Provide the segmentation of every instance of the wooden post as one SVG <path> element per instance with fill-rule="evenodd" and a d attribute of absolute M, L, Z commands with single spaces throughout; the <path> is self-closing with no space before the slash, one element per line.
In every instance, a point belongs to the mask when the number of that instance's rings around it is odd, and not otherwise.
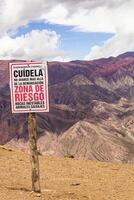
<path fill-rule="evenodd" d="M 36 118 L 35 113 L 29 113 L 28 116 L 28 124 L 29 138 L 30 150 L 31 158 L 32 174 L 31 173 L 32 179 L 32 190 L 35 192 L 41 193 L 39 192 L 41 192 L 40 185 L 40 181 L 39 164 L 38 152 L 37 145 L 37 131 Z"/>

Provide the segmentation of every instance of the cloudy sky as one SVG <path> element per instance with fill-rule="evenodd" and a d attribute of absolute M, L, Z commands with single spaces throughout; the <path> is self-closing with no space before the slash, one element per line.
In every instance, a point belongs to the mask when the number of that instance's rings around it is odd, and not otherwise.
<path fill-rule="evenodd" d="M 88 60 L 103 57 L 115 56 L 124 52 L 134 50 L 134 27 L 133 23 L 134 17 L 134 0 L 19 0 L 0 0 L 0 59 L 23 59 L 46 60 L 57 60 L 64 61 L 80 59 L 84 59 Z"/>

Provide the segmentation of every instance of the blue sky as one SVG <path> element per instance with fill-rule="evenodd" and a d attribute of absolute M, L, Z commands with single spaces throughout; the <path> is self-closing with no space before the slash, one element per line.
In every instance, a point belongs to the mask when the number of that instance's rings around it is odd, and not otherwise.
<path fill-rule="evenodd" d="M 21 1 L 15 0 L 4 0 L 0 2 L 0 55 L 0 59 L 23 59 L 46 60 L 58 60 L 62 61 L 73 60 L 87 60 L 105 57 L 116 56 L 127 51 L 134 51 L 134 28 L 133 24 L 134 14 L 134 0 L 89 0 L 91 1 L 83 0 L 77 0 L 77 4 L 74 0 L 63 1 L 65 0 L 25 0 Z"/>
<path fill-rule="evenodd" d="M 58 25 L 54 24 L 47 23 L 40 21 L 34 21 L 36 22 L 31 22 L 25 26 L 18 28 L 14 36 L 12 37 L 15 38 L 24 35 L 27 33 L 31 32 L 33 30 L 42 30 L 46 29 L 50 31 L 55 31 L 60 37 L 59 48 L 63 50 L 68 57 L 72 60 L 74 60 L 83 59 L 86 54 L 90 51 L 91 47 L 95 45 L 99 45 L 100 46 L 104 44 L 104 42 L 113 36 L 113 34 L 109 33 L 105 33 L 89 32 L 75 31 L 73 26 Z"/>

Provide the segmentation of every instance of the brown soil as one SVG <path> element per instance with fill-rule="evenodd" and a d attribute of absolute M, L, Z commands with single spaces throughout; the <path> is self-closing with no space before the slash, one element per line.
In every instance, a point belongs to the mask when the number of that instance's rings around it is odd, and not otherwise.
<path fill-rule="evenodd" d="M 41 195 L 31 192 L 31 168 L 29 158 L 29 156 L 22 152 L 18 150 L 14 149 L 10 149 L 6 147 L 0 147 L 0 200 L 134 200 L 134 165 L 130 164 L 114 164 L 104 163 L 93 161 L 85 161 L 77 160 L 69 158 L 60 158 L 45 156 L 40 156 L 41 187 L 42 191 Z"/>

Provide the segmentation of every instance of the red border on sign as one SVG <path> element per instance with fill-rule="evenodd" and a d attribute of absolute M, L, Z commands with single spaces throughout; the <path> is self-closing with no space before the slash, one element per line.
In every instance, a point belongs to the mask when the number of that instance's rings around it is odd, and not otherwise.
<path fill-rule="evenodd" d="M 10 77 L 10 85 L 11 95 L 11 99 L 12 103 L 11 104 L 12 108 L 12 112 L 15 113 L 22 113 L 37 112 L 49 112 L 49 106 L 48 87 L 47 88 L 48 82 L 48 76 L 49 75 L 45 76 L 44 88 L 45 92 L 46 99 L 45 97 L 46 103 L 46 108 L 44 109 L 45 108 L 41 109 L 43 108 L 39 109 L 35 109 L 34 111 L 34 108 L 30 110 L 28 109 L 22 109 L 16 110 L 14 107 L 14 103 L 15 103 L 13 95 L 13 84 L 12 73 L 13 67 L 11 66 L 20 65 L 35 64 L 42 64 L 42 65 L 44 64 L 46 66 L 45 71 L 46 74 L 48 74 L 47 62 L 16 62 L 14 63 L 9 63 Z"/>

